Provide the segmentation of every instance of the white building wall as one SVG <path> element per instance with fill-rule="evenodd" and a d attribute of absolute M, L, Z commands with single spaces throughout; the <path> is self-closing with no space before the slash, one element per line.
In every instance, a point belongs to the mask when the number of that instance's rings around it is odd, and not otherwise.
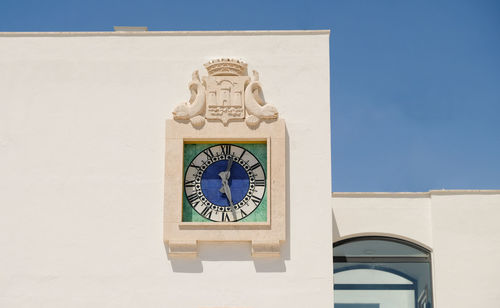
<path fill-rule="evenodd" d="M 163 33 L 159 32 L 131 33 L 0 34 L 0 307 L 332 307 L 332 272 L 330 186 L 329 33 L 318 32 Z M 249 245 L 202 245 L 199 259 L 191 261 L 171 261 L 167 257 L 162 237 L 164 135 L 165 119 L 170 118 L 173 107 L 189 98 L 188 83 L 194 70 L 206 75 L 202 64 L 217 57 L 233 57 L 242 59 L 259 72 L 266 100 L 278 108 L 281 117 L 286 120 L 288 137 L 288 241 L 282 248 L 282 258 L 277 260 L 252 260 Z"/>
<path fill-rule="evenodd" d="M 424 246 L 428 248 L 432 247 L 431 219 L 430 200 L 426 193 L 396 193 L 392 194 L 380 193 L 334 193 L 334 199 L 332 200 L 333 218 L 333 237 L 334 241 L 351 237 L 367 235 L 384 235 L 407 239 Z"/>
<path fill-rule="evenodd" d="M 500 301 L 500 208 L 500 191 L 491 191 L 474 194 L 461 194 L 445 193 L 432 195 L 432 224 L 434 244 L 434 279 L 436 304 L 440 307 L 500 307 Z"/>

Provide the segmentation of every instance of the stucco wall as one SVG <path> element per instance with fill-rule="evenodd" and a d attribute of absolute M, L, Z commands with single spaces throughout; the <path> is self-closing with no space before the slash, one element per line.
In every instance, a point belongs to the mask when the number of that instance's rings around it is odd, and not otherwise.
<path fill-rule="evenodd" d="M 0 307 L 230 307 L 333 307 L 332 286 L 330 191 L 329 35 L 325 32 L 292 32 L 288 33 L 200 33 L 188 34 L 156 33 L 132 34 L 0 34 L 0 255 Z M 252 260 L 249 245 L 202 245 L 199 258 L 192 261 L 168 260 L 162 238 L 164 136 L 165 120 L 176 105 L 189 98 L 188 83 L 194 70 L 199 69 L 202 76 L 206 74 L 201 64 L 218 57 L 233 57 L 242 59 L 259 72 L 266 100 L 276 106 L 287 124 L 289 224 L 288 241 L 282 248 L 282 258 L 277 260 Z"/>
<path fill-rule="evenodd" d="M 409 239 L 426 247 L 432 247 L 431 221 L 430 202 L 429 198 L 425 195 L 421 194 L 383 194 L 379 195 L 369 194 L 346 193 L 344 194 L 337 194 L 332 201 L 333 213 L 333 240 L 336 241 L 349 237 L 375 234 L 392 236 L 405 239 Z"/>
<path fill-rule="evenodd" d="M 432 222 L 434 253 L 434 281 L 436 292 L 435 299 L 439 307 L 471 307 L 479 305 L 483 307 L 498 307 L 500 303 L 500 284 L 498 280 L 500 276 L 500 192 L 495 192 L 470 195 L 460 195 L 448 194 L 432 195 Z"/>

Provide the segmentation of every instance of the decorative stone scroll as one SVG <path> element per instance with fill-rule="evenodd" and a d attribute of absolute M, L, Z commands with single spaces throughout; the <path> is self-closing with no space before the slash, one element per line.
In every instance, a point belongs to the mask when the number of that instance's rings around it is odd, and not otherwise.
<path fill-rule="evenodd" d="M 223 59 L 212 60 L 204 65 L 208 72 L 209 76 L 204 76 L 201 81 L 197 70 L 193 72 L 192 79 L 188 87 L 191 92 L 191 96 L 188 102 L 184 102 L 176 107 L 173 112 L 173 119 L 179 121 L 189 121 L 194 127 L 199 129 L 204 126 L 206 120 L 211 121 L 221 121 L 226 127 L 230 121 L 245 121 L 250 128 L 256 128 L 261 121 L 275 121 L 278 117 L 278 112 L 276 108 L 266 103 L 262 96 L 262 89 L 257 71 L 253 71 L 253 78 L 250 78 L 247 73 L 247 64 L 239 60 L 223 58 Z"/>

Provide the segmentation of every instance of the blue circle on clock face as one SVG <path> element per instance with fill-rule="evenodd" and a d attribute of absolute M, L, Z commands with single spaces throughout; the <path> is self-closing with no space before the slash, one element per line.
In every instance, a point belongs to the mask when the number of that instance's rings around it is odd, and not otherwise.
<path fill-rule="evenodd" d="M 231 206 L 225 194 L 221 192 L 222 182 L 219 173 L 226 171 L 228 160 L 219 160 L 208 166 L 203 173 L 201 180 L 201 189 L 204 195 L 210 202 L 219 206 Z M 248 174 L 242 166 L 238 163 L 233 161 L 230 170 L 230 177 L 228 182 L 231 192 L 233 204 L 236 204 L 242 200 L 248 192 L 250 183 Z"/>

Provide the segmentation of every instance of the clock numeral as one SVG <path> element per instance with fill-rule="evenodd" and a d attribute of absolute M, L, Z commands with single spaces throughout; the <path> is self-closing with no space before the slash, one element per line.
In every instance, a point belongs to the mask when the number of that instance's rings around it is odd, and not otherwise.
<path fill-rule="evenodd" d="M 199 169 L 202 167 L 197 165 L 196 165 L 193 163 L 192 162 L 189 166 L 194 168 Z"/>
<path fill-rule="evenodd" d="M 242 210 L 244 209 L 240 209 L 240 210 L 242 217 L 243 218 L 247 216 L 249 215 L 247 213 Z"/>
<path fill-rule="evenodd" d="M 226 221 L 230 221 L 229 214 L 229 213 L 224 212 L 220 213 L 222 214 L 222 220 L 221 220 L 222 222 Z"/>
<path fill-rule="evenodd" d="M 250 170 L 254 170 L 261 166 L 260 163 L 257 162 L 257 163 L 251 166 L 250 165 Z"/>
<path fill-rule="evenodd" d="M 222 144 L 221 146 L 220 144 L 221 150 L 223 155 L 226 155 L 230 154 L 231 149 L 231 145 L 229 144 Z"/>
<path fill-rule="evenodd" d="M 194 193 L 187 197 L 188 200 L 193 208 L 195 208 L 199 205 L 201 204 L 201 200 L 198 197 L 196 193 Z"/>
<path fill-rule="evenodd" d="M 243 149 L 243 150 L 240 156 L 239 157 L 240 161 L 246 152 L 246 149 Z"/>
<path fill-rule="evenodd" d="M 260 198 L 254 195 L 251 196 L 251 201 L 253 201 L 253 203 L 257 206 L 259 205 L 262 200 L 262 198 Z"/>
<path fill-rule="evenodd" d="M 255 180 L 255 186 L 260 186 L 264 187 L 265 185 L 265 180 L 261 179 L 263 180 Z"/>
<path fill-rule="evenodd" d="M 192 194 L 188 196 L 187 197 L 188 201 L 192 204 L 197 200 L 199 201 L 198 199 L 198 195 L 195 193 Z"/>
<path fill-rule="evenodd" d="M 185 187 L 189 187 L 191 188 L 195 186 L 195 180 L 189 180 L 191 181 L 186 181 L 185 183 Z"/>
<path fill-rule="evenodd" d="M 211 219 L 212 211 L 212 210 L 209 206 L 205 207 L 201 213 L 201 215 L 209 219 Z"/>
<path fill-rule="evenodd" d="M 214 155 L 210 148 L 207 148 L 207 149 L 203 151 L 205 155 L 206 155 L 208 159 L 212 159 L 214 156 Z"/>

